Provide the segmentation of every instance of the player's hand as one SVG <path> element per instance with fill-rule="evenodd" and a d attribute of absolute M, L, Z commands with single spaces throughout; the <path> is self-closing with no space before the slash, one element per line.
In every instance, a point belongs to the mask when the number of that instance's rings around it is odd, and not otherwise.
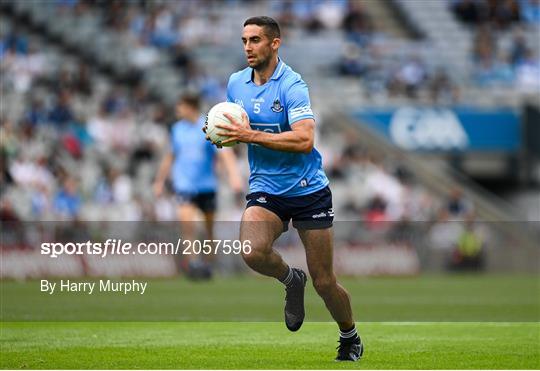
<path fill-rule="evenodd" d="M 205 139 L 208 141 L 209 141 L 218 148 L 222 148 L 222 146 L 217 144 L 211 140 L 209 136 L 207 135 L 208 121 L 208 117 L 206 117 L 205 125 L 203 126 L 202 130 L 205 135 Z"/>
<path fill-rule="evenodd" d="M 215 125 L 218 129 L 224 129 L 216 133 L 219 135 L 228 137 L 228 139 L 221 142 L 223 144 L 234 142 L 244 142 L 249 143 L 251 138 L 252 130 L 249 123 L 249 119 L 246 113 L 242 113 L 242 121 L 239 121 L 231 115 L 227 113 L 222 114 L 230 121 L 231 124 L 221 123 Z"/>

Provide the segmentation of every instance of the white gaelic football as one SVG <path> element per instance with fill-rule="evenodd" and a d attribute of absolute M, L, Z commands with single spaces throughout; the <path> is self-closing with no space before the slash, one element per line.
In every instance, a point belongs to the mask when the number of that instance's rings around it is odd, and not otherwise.
<path fill-rule="evenodd" d="M 230 124 L 230 120 L 222 114 L 227 113 L 240 122 L 242 122 L 242 114 L 246 112 L 240 105 L 230 102 L 222 102 L 213 106 L 210 110 L 207 116 L 207 128 L 206 135 L 216 144 L 221 145 L 221 142 L 229 138 L 227 137 L 218 135 L 217 132 L 222 131 L 227 131 L 224 129 L 220 129 L 214 125 L 221 123 Z M 232 142 L 223 145 L 228 147 L 233 146 L 239 142 Z"/>

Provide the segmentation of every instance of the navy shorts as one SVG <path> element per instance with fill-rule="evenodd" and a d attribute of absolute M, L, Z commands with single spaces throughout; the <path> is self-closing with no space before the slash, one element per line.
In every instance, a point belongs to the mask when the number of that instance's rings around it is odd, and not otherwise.
<path fill-rule="evenodd" d="M 289 197 L 285 197 L 273 195 L 263 192 L 255 192 L 247 195 L 247 208 L 254 206 L 262 207 L 274 213 L 283 221 L 285 232 L 288 228 L 288 223 L 292 219 L 293 226 L 297 229 L 325 229 L 333 226 L 334 213 L 332 203 L 332 194 L 328 186 L 313 193 L 301 196 Z"/>
<path fill-rule="evenodd" d="M 176 199 L 180 205 L 188 203 L 192 204 L 199 208 L 203 213 L 215 212 L 216 208 L 216 192 L 192 193 L 185 193 L 181 192 L 177 194 Z"/>

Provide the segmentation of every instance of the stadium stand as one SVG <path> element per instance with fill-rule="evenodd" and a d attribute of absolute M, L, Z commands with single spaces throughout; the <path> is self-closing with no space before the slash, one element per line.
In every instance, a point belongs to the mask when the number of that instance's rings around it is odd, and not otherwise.
<path fill-rule="evenodd" d="M 453 224 L 447 221 L 473 221 L 475 216 L 490 220 L 513 220 L 512 206 L 480 189 L 440 162 L 431 163 L 389 146 L 366 131 L 357 132 L 358 124 L 342 114 L 362 106 L 391 107 L 407 104 L 438 106 L 466 104 L 478 107 L 517 106 L 537 96 L 540 85 L 538 11 L 534 1 L 515 1 L 520 17 L 495 16 L 482 24 L 463 9 L 468 1 L 393 0 L 387 3 L 334 1 L 255 2 L 231 1 L 132 2 L 126 6 L 118 1 L 78 1 L 49 3 L 37 0 L 1 2 L 0 54 L 2 77 L 2 180 L 1 209 L 3 217 L 31 221 L 55 220 L 166 221 L 175 220 L 172 194 L 155 201 L 149 187 L 167 142 L 167 125 L 173 121 L 172 105 L 183 91 L 199 91 L 208 105 L 224 100 L 227 75 L 244 65 L 238 34 L 242 20 L 261 12 L 276 16 L 284 27 L 283 58 L 308 80 L 315 110 L 320 118 L 318 145 L 332 180 L 335 208 L 340 220 L 360 221 L 343 230 L 341 237 L 365 245 L 399 240 L 417 247 L 423 267 L 445 268 L 448 242 L 442 241 L 440 250 L 428 245 L 436 242 L 408 240 L 410 236 Z M 525 254 L 510 259 L 511 251 L 500 247 L 516 236 L 518 229 L 508 227 L 491 232 L 491 241 L 508 236 L 493 246 L 488 268 L 516 269 L 531 266 Z M 220 196 L 220 220 L 239 217 L 240 212 L 229 189 L 223 187 Z M 247 174 L 244 149 L 237 148 L 243 173 Z M 386 219 L 395 222 L 390 228 L 379 228 Z M 451 233 L 454 237 L 462 232 L 462 227 Z M 497 64 L 489 71 L 484 64 Z"/>

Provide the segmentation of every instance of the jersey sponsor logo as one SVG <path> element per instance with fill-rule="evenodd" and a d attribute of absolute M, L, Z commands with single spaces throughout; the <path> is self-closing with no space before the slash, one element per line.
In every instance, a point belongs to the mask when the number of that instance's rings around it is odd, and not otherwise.
<path fill-rule="evenodd" d="M 333 208 L 329 208 L 327 212 L 321 212 L 318 214 L 312 215 L 312 218 L 315 219 L 326 217 L 334 217 L 334 212 Z"/>
<path fill-rule="evenodd" d="M 265 102 L 264 98 L 260 97 L 261 98 L 251 98 L 251 102 L 259 103 L 263 103 Z"/>
<path fill-rule="evenodd" d="M 321 213 L 313 215 L 312 216 L 313 219 L 323 218 L 327 216 L 326 212 L 321 212 Z"/>
<path fill-rule="evenodd" d="M 244 104 L 242 100 L 240 99 L 235 99 L 234 102 L 235 103 L 239 105 L 244 108 Z"/>
<path fill-rule="evenodd" d="M 312 116 L 314 114 L 313 113 L 310 106 L 304 106 L 295 108 L 289 110 L 289 118 L 292 120 L 302 116 L 308 115 Z"/>
<path fill-rule="evenodd" d="M 279 123 L 250 123 L 251 128 L 255 130 L 271 133 L 281 133 L 281 128 Z"/>
<path fill-rule="evenodd" d="M 276 113 L 282 112 L 284 109 L 284 108 L 279 100 L 280 99 L 276 99 L 273 103 L 271 110 Z"/>

